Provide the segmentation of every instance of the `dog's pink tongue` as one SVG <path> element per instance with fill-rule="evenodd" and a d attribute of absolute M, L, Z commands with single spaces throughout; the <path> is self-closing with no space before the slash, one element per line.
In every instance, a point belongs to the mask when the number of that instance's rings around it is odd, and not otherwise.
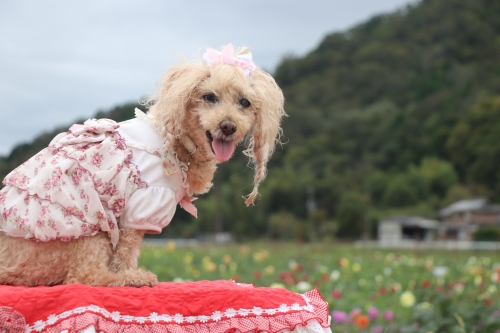
<path fill-rule="evenodd" d="M 235 148 L 234 144 L 231 142 L 222 140 L 217 138 L 212 141 L 212 146 L 216 155 L 217 159 L 221 162 L 225 162 L 225 161 L 229 160 L 234 152 Z"/>

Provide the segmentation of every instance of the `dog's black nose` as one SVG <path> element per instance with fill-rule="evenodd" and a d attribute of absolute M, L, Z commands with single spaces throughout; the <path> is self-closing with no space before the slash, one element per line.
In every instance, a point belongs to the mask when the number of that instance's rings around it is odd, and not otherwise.
<path fill-rule="evenodd" d="M 233 121 L 229 120 L 225 120 L 221 122 L 219 126 L 224 135 L 229 136 L 236 132 L 237 128 L 236 124 Z"/>

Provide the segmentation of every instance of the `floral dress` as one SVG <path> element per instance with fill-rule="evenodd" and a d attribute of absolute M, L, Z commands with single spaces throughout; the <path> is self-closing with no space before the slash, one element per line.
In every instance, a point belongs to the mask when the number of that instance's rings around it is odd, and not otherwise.
<path fill-rule="evenodd" d="M 137 118 L 120 124 L 108 119 L 88 120 L 82 125 L 73 125 L 68 132 L 57 135 L 47 147 L 10 173 L 3 181 L 4 187 L 0 192 L 0 231 L 10 236 L 39 241 L 61 240 L 67 241 L 85 236 L 91 236 L 100 231 L 108 232 L 113 246 L 118 243 L 119 228 L 131 228 L 157 233 L 171 221 L 178 202 L 185 205 L 185 209 L 196 215 L 196 211 L 191 202 L 193 198 L 185 197 L 184 180 L 181 172 L 168 176 L 163 171 L 160 153 L 161 141 L 160 137 L 146 121 Z M 128 143 L 127 137 L 132 138 Z M 171 163 L 175 164 L 175 158 Z"/>

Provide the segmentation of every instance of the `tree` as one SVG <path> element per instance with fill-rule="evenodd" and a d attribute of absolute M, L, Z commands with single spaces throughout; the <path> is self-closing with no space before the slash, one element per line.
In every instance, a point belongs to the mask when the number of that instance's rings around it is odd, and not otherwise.
<path fill-rule="evenodd" d="M 500 96 L 496 96 L 483 99 L 472 107 L 462 118 L 453 129 L 447 142 L 446 147 L 453 162 L 459 171 L 463 181 L 477 183 L 483 185 L 493 191 L 493 197 L 500 200 L 500 141 L 499 137 L 500 129 Z"/>

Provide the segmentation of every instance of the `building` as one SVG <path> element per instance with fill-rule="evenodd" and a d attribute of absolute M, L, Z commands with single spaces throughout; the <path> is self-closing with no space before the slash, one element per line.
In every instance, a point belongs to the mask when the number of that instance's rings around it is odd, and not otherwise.
<path fill-rule="evenodd" d="M 500 226 L 500 205 L 488 203 L 487 199 L 483 198 L 473 198 L 458 201 L 450 205 L 439 211 L 440 218 L 442 222 L 439 227 L 439 239 L 444 240 L 452 240 L 471 241 L 473 234 L 480 226 L 493 225 Z"/>
<path fill-rule="evenodd" d="M 436 240 L 437 231 L 439 226 L 439 222 L 435 220 L 431 220 L 416 216 L 402 216 L 400 217 L 387 218 L 380 221 L 378 227 L 378 239 L 381 244 L 397 243 L 405 240 L 424 241 Z"/>

